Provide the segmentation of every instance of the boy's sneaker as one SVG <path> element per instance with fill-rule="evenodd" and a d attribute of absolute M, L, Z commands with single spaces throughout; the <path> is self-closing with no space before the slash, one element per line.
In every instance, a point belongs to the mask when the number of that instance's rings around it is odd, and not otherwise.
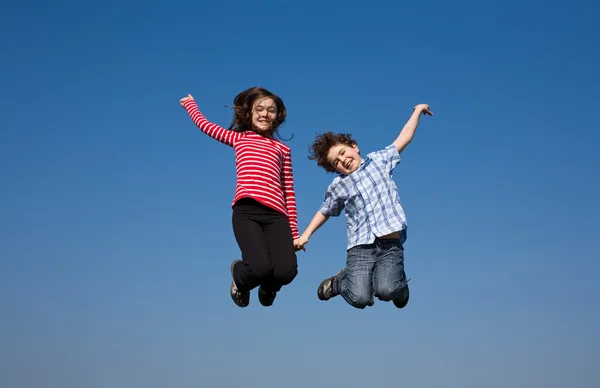
<path fill-rule="evenodd" d="M 232 277 L 232 282 L 230 288 L 230 293 L 234 303 L 240 307 L 246 307 L 249 305 L 250 297 L 250 292 L 240 292 L 234 280 L 233 275 L 233 270 L 236 263 L 240 262 L 240 260 L 235 260 L 231 265 L 230 269 Z"/>
<path fill-rule="evenodd" d="M 258 290 L 258 297 L 259 301 L 263 306 L 267 307 L 272 305 L 276 297 L 277 293 L 278 292 L 272 291 L 267 291 L 262 288 L 262 286 L 260 286 Z"/>
<path fill-rule="evenodd" d="M 409 290 L 408 283 L 407 285 L 404 292 L 398 297 L 393 300 L 393 303 L 396 307 L 400 309 L 404 308 L 407 304 L 409 300 Z"/>
<path fill-rule="evenodd" d="M 332 277 L 327 278 L 320 283 L 322 284 L 319 285 L 317 294 L 319 299 L 323 301 L 329 300 L 330 299 L 335 296 L 333 288 L 333 283 L 337 275 Z"/>

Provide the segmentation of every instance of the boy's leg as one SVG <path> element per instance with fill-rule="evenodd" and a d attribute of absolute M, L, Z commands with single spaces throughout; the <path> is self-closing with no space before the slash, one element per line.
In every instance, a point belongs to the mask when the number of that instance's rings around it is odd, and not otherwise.
<path fill-rule="evenodd" d="M 404 307 L 408 302 L 409 294 L 409 290 L 404 267 L 404 253 L 403 242 L 405 239 L 405 233 L 403 233 L 400 239 L 388 240 L 377 240 L 378 252 L 378 259 L 375 265 L 373 276 L 374 295 L 383 301 L 393 301 L 396 306 L 400 308 Z"/>
<path fill-rule="evenodd" d="M 242 261 L 237 261 L 233 263 L 231 268 L 233 281 L 235 287 L 240 295 L 241 303 L 237 302 L 232 289 L 232 296 L 238 305 L 245 307 L 249 302 L 249 292 L 260 284 L 266 278 L 271 275 L 273 268 L 269 258 L 266 240 L 261 222 L 263 217 L 262 211 L 263 210 L 251 204 L 243 203 L 234 205 L 232 223 L 235 237 L 242 253 Z"/>
<path fill-rule="evenodd" d="M 277 293 L 283 286 L 291 283 L 298 274 L 297 256 L 294 249 L 292 236 L 288 218 L 279 212 L 273 211 L 264 227 L 266 243 L 273 269 L 272 273 L 262 282 L 259 291 L 259 299 L 262 305 L 267 306 L 272 305 Z"/>
<path fill-rule="evenodd" d="M 322 282 L 318 290 L 319 299 L 326 300 L 336 295 L 340 295 L 352 306 L 361 309 L 374 304 L 372 279 L 373 273 L 373 267 L 376 259 L 375 254 L 375 246 L 372 244 L 351 248 L 348 252 L 346 267 L 337 275 Z"/>

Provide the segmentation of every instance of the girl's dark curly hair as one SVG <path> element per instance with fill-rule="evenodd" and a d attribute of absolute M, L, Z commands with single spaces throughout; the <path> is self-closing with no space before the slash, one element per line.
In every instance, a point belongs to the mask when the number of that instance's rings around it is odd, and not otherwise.
<path fill-rule="evenodd" d="M 259 99 L 268 98 L 273 99 L 277 107 L 277 113 L 271 129 L 269 135 L 282 140 L 278 128 L 286 121 L 287 111 L 285 105 L 280 97 L 263 88 L 257 87 L 252 87 L 243 91 L 236 96 L 233 101 L 234 105 L 231 107 L 234 111 L 234 115 L 231 123 L 229 129 L 238 132 L 252 131 L 258 133 L 255 129 L 252 123 L 252 111 L 254 103 Z"/>
<path fill-rule="evenodd" d="M 331 132 L 327 132 L 316 136 L 315 140 L 309 148 L 309 154 L 308 159 L 316 161 L 318 165 L 327 171 L 332 173 L 336 171 L 327 160 L 327 156 L 331 147 L 341 144 L 349 146 L 355 145 L 356 143 L 351 134 L 342 134 L 344 133 L 335 134 Z"/>

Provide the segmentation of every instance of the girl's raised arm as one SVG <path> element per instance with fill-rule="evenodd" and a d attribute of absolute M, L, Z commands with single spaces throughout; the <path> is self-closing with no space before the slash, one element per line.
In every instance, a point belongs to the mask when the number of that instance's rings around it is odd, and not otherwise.
<path fill-rule="evenodd" d="M 199 110 L 194 98 L 189 93 L 188 96 L 181 99 L 180 103 L 186 110 L 198 128 L 209 136 L 220 142 L 230 146 L 233 146 L 237 140 L 241 137 L 241 133 L 228 130 L 214 123 L 209 122 L 203 114 Z"/>

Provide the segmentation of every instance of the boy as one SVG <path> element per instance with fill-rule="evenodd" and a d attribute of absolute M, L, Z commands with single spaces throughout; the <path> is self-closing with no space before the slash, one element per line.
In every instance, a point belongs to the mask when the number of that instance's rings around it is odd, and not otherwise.
<path fill-rule="evenodd" d="M 346 267 L 336 275 L 325 279 L 320 285 L 317 292 L 319 300 L 327 300 L 340 294 L 353 307 L 361 309 L 374 305 L 374 296 L 383 301 L 392 301 L 397 308 L 406 307 L 409 297 L 409 290 L 404 269 L 404 243 L 406 239 L 406 219 L 391 172 L 400 163 L 400 154 L 413 139 L 421 114 L 434 115 L 427 104 L 420 104 L 415 107 L 410 118 L 394 142 L 382 150 L 370 153 L 362 160 L 356 141 L 348 134 L 334 134 L 330 132 L 318 136 L 312 146 L 311 159 L 328 172 L 339 174 L 328 187 L 323 203 L 305 231 L 296 242 L 296 249 L 303 249 L 312 234 L 332 216 L 339 216 L 345 208 L 348 240 Z"/>

